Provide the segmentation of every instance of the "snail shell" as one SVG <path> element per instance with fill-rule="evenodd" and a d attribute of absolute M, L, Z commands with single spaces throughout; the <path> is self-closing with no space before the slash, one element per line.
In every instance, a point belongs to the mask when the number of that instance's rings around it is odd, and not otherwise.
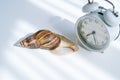
<path fill-rule="evenodd" d="M 60 43 L 61 39 L 60 41 L 60 37 L 48 30 L 41 30 L 28 37 L 22 41 L 21 41 L 19 45 L 23 47 L 32 48 L 33 49 L 37 48 L 41 48 L 45 49 L 52 50 L 58 47 Z"/>
<path fill-rule="evenodd" d="M 74 52 L 78 50 L 78 47 L 74 44 L 76 43 L 74 43 L 65 37 L 61 35 L 57 34 L 54 33 L 48 30 L 40 30 L 38 31 L 32 35 L 28 37 L 19 43 L 19 47 L 20 46 L 33 49 L 40 48 L 50 50 L 53 54 L 55 52 L 56 48 L 59 49 L 64 48 L 68 48 L 72 50 Z"/>

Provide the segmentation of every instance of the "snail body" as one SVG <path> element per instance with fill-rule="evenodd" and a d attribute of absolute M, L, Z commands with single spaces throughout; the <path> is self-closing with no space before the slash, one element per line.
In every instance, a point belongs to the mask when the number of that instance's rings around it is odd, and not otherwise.
<path fill-rule="evenodd" d="M 57 49 L 55 48 L 68 48 L 72 50 L 73 51 L 77 51 L 77 48 L 76 48 L 74 43 L 65 37 L 61 35 L 57 34 L 54 33 L 48 30 L 40 30 L 38 31 L 32 35 L 26 38 L 19 43 L 19 46 L 26 47 L 26 48 L 35 49 L 39 48 L 49 50 L 53 52 L 55 52 L 53 51 Z"/>

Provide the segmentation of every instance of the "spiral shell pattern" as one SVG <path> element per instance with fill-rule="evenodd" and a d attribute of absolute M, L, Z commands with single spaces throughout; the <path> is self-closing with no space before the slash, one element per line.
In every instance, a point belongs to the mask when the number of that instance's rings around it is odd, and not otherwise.
<path fill-rule="evenodd" d="M 59 36 L 57 36 L 57 34 L 50 32 L 52 31 L 46 30 L 40 30 L 38 31 L 32 35 L 28 37 L 19 43 L 19 45 L 25 47 L 34 49 L 35 48 L 40 48 L 45 49 L 52 50 L 58 47 L 60 43 L 61 40 Z"/>

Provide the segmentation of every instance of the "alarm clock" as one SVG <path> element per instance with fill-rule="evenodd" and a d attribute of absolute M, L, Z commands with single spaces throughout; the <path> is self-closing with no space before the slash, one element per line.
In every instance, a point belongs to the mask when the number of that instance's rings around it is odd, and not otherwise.
<path fill-rule="evenodd" d="M 113 3 L 107 0 L 106 1 L 111 4 L 112 4 L 113 8 L 111 11 L 111 9 L 107 9 L 101 6 L 100 7 L 98 3 L 92 1 L 91 3 L 90 0 L 88 0 L 88 3 L 84 6 L 83 7 L 83 12 L 86 12 L 87 14 L 83 16 L 78 19 L 75 25 L 76 27 L 75 26 L 76 33 L 78 40 L 79 45 L 80 45 L 87 50 L 92 51 L 96 51 L 103 52 L 110 44 L 110 42 L 115 40 L 119 37 L 120 33 L 120 29 L 119 25 L 120 19 L 118 12 L 115 12 Z"/>

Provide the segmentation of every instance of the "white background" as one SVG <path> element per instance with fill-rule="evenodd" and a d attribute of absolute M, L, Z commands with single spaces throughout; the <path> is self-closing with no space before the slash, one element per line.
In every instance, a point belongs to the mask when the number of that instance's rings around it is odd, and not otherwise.
<path fill-rule="evenodd" d="M 33 50 L 14 46 L 15 43 L 21 38 L 30 33 L 36 32 L 37 31 L 41 29 L 48 29 L 53 31 L 54 32 L 62 34 L 70 39 L 75 41 L 76 39 L 74 29 L 74 25 L 76 21 L 80 16 L 84 15 L 84 13 L 82 13 L 82 6 L 87 3 L 87 0 L 0 0 L 0 80 L 120 80 L 120 37 L 117 41 L 111 42 L 111 43 L 109 47 L 103 54 L 99 53 L 85 51 L 81 46 L 78 52 L 69 55 L 61 56 L 57 56 L 53 55 L 48 51 L 40 49 Z M 96 2 L 100 2 L 101 5 L 106 7 L 107 8 L 112 8 L 111 5 L 107 3 L 103 0 L 95 0 Z M 119 6 L 120 1 L 118 0 L 111 0 L 116 6 L 116 10 L 120 11 L 120 4 Z"/>

